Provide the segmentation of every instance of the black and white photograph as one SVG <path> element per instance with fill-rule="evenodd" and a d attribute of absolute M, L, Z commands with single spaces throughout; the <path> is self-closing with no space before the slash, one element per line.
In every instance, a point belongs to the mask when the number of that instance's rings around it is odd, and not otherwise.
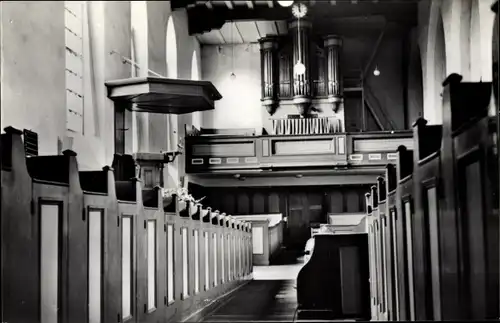
<path fill-rule="evenodd" d="M 0 1 L 0 323 L 273 323 L 403 321 L 500 321 L 500 211 L 499 0 L 286 0 L 56 1 Z"/>

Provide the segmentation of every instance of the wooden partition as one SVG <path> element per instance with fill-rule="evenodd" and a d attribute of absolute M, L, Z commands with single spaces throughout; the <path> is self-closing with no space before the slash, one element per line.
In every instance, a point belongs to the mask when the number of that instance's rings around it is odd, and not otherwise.
<path fill-rule="evenodd" d="M 453 74 L 444 82 L 443 105 L 443 125 L 428 125 L 424 119 L 419 119 L 414 123 L 413 152 L 404 146 L 399 147 L 395 164 L 389 164 L 384 177 L 378 179 L 377 184 L 367 195 L 367 213 L 370 239 L 372 320 L 473 320 L 496 319 L 499 314 L 499 255 L 498 184 L 497 129 L 496 118 L 488 115 L 492 92 L 492 83 L 463 83 L 459 75 Z"/>
<path fill-rule="evenodd" d="M 101 171 L 78 172 L 76 153 L 68 150 L 59 156 L 26 157 L 20 131 L 10 127 L 1 136 L 1 241 L 2 271 L 0 276 L 1 292 L 2 320 L 8 322 L 86 323 L 115 322 L 169 322 L 189 319 L 189 315 L 211 304 L 207 299 L 214 300 L 251 278 L 252 269 L 249 254 L 252 233 L 250 225 L 243 221 L 236 221 L 228 215 L 213 212 L 199 204 L 183 206 L 175 197 L 174 212 L 166 213 L 160 188 L 146 189 L 140 180 L 135 177 L 135 162 L 127 156 L 115 156 L 114 169 L 105 166 Z M 225 236 L 228 240 L 227 249 L 221 249 L 220 240 Z"/>
<path fill-rule="evenodd" d="M 246 221 L 253 226 L 252 235 L 252 249 L 250 252 L 251 257 L 249 260 L 253 265 L 266 266 L 270 264 L 280 253 L 283 242 L 283 229 L 284 223 L 282 214 L 276 213 L 278 214 L 252 215 L 247 215 L 233 216 L 238 221 L 242 220 Z"/>

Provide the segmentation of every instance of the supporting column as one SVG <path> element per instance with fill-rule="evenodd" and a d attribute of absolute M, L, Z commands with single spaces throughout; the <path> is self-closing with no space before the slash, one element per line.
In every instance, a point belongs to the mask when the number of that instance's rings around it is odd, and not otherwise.
<path fill-rule="evenodd" d="M 293 101 L 301 116 L 308 116 L 311 103 L 311 77 L 309 57 L 309 47 L 311 23 L 303 19 L 293 21 L 289 25 L 289 33 L 291 33 L 293 38 L 293 58 L 291 67 L 293 70 L 300 58 L 301 63 L 305 65 L 305 72 L 302 74 L 297 74 L 295 70 L 294 71 Z M 300 34 L 300 44 L 299 41 L 299 32 Z"/>
<path fill-rule="evenodd" d="M 336 112 L 340 106 L 343 100 L 342 81 L 340 70 L 340 57 L 342 42 L 341 38 L 335 35 L 329 35 L 324 38 L 324 45 L 326 56 L 326 82 L 327 86 L 326 89 L 328 98 L 328 102 L 332 104 L 333 111 Z"/>
<path fill-rule="evenodd" d="M 259 40 L 260 45 L 261 63 L 261 85 L 262 99 L 261 97 L 262 104 L 271 116 L 275 113 L 278 106 L 277 93 L 277 89 L 279 81 L 278 76 L 277 51 L 278 47 L 278 39 L 275 37 L 266 37 Z"/>

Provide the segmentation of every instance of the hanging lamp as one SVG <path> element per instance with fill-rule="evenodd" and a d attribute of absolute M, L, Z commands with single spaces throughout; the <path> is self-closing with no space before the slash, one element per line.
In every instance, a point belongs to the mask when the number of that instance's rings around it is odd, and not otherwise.
<path fill-rule="evenodd" d="M 292 13 L 297 19 L 297 23 L 298 41 L 299 45 L 298 60 L 296 64 L 294 66 L 294 74 L 299 75 L 304 75 L 306 71 L 306 67 L 305 66 L 302 62 L 302 54 L 300 48 L 301 40 L 300 23 L 300 19 L 304 17 L 307 13 L 307 8 L 304 4 L 300 3 L 294 5 L 292 9 Z"/>
<path fill-rule="evenodd" d="M 234 45 L 233 34 L 233 30 L 235 26 L 233 20 L 232 24 L 231 29 L 231 41 L 233 41 L 233 44 L 231 45 L 232 51 L 231 59 L 232 61 L 232 72 L 230 76 L 231 81 L 236 79 L 236 76 L 234 72 Z"/>
<path fill-rule="evenodd" d="M 294 1 L 285 1 L 281 0 L 283 1 L 277 1 L 280 6 L 285 7 L 289 7 L 293 5 Z"/>

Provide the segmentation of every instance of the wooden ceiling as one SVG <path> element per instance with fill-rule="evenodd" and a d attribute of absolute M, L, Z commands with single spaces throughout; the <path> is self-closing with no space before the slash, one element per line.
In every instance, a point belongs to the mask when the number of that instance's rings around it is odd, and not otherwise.
<path fill-rule="evenodd" d="M 255 39 L 255 35 L 272 34 L 281 35 L 285 30 L 279 26 L 286 26 L 286 21 L 293 18 L 290 7 L 282 7 L 275 1 L 215 1 L 171 0 L 172 10 L 187 9 L 190 35 L 199 35 L 225 27 L 223 31 L 201 38 L 202 42 L 222 44 L 244 42 L 247 37 L 251 43 Z M 364 28 L 359 23 L 359 19 L 371 18 L 375 16 L 381 17 L 390 23 L 394 23 L 406 27 L 414 27 L 417 23 L 417 4 L 419 0 L 309 0 L 303 1 L 308 7 L 308 13 L 306 17 L 313 22 L 313 27 L 320 26 L 321 32 L 328 32 L 325 27 L 336 21 L 343 20 L 346 25 L 346 19 L 352 19 L 349 28 Z M 230 36 L 231 27 L 227 27 L 225 23 L 236 21 L 233 32 L 233 37 Z M 269 28 L 270 32 L 260 30 Z"/>
<path fill-rule="evenodd" d="M 280 21 L 241 21 L 226 23 L 219 29 L 215 29 L 209 32 L 196 35 L 196 36 L 201 44 L 212 45 L 239 44 L 248 43 L 256 43 L 261 38 L 270 35 L 286 35 L 288 31 L 287 23 L 284 19 Z"/>

